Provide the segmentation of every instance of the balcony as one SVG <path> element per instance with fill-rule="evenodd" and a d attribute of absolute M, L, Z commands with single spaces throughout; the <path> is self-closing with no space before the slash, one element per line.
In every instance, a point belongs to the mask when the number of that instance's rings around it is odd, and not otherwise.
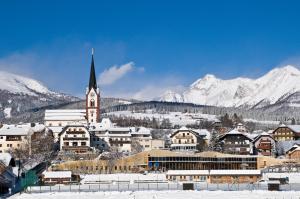
<path fill-rule="evenodd" d="M 74 140 L 79 140 L 82 141 L 80 140 L 84 141 L 88 141 L 89 139 L 85 137 L 63 137 L 63 140 L 67 141 Z"/>
<path fill-rule="evenodd" d="M 184 135 L 186 136 L 178 135 L 174 137 L 177 139 L 194 139 L 194 137 L 190 135 Z"/>
<path fill-rule="evenodd" d="M 21 136 L 7 136 L 6 139 L 6 141 L 22 141 L 22 140 Z"/>
<path fill-rule="evenodd" d="M 84 134 L 87 132 L 83 131 L 66 131 L 67 134 Z"/>

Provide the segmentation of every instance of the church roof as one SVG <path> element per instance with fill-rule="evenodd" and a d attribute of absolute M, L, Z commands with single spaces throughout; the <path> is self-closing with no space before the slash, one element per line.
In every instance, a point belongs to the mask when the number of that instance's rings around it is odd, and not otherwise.
<path fill-rule="evenodd" d="M 89 86 L 89 90 L 91 90 L 93 87 L 96 91 L 97 88 L 96 77 L 95 73 L 94 60 L 93 54 L 92 53 L 92 58 L 90 72 Z"/>

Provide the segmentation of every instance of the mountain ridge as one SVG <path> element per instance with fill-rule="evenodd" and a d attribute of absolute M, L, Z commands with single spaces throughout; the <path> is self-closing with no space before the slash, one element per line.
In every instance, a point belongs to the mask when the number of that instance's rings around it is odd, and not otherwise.
<path fill-rule="evenodd" d="M 300 70 L 291 65 L 289 65 L 282 67 L 273 69 L 261 77 L 254 79 L 243 77 L 239 77 L 231 79 L 226 79 L 226 80 L 219 78 L 212 74 L 208 74 L 192 83 L 187 89 L 180 93 L 169 90 L 160 97 L 159 98 L 160 101 L 177 102 L 182 102 L 206 105 L 228 107 L 261 107 L 274 104 L 285 96 L 287 96 L 300 91 Z"/>

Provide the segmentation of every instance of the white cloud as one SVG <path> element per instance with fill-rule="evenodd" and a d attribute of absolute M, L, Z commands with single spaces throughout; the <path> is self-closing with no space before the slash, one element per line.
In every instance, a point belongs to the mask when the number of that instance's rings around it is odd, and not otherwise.
<path fill-rule="evenodd" d="M 112 84 L 130 72 L 134 69 L 134 64 L 133 62 L 129 62 L 129 63 L 119 66 L 121 67 L 115 66 L 113 66 L 108 69 L 104 70 L 100 75 L 99 77 L 99 81 L 100 85 L 108 85 Z"/>

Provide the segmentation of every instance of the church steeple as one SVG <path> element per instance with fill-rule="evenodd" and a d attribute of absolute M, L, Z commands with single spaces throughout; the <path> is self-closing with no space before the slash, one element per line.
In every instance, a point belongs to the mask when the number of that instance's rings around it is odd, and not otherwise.
<path fill-rule="evenodd" d="M 93 54 L 94 56 L 94 51 L 92 48 L 92 59 L 91 63 L 90 74 L 89 85 L 86 91 L 86 117 L 88 121 L 88 123 L 95 123 L 99 121 L 100 117 L 100 92 L 98 87 L 97 87 L 95 71 L 94 60 Z"/>
<path fill-rule="evenodd" d="M 93 87 L 96 91 L 97 87 L 96 78 L 95 72 L 94 61 L 94 56 L 93 58 L 94 54 L 94 49 L 92 49 L 92 58 L 90 72 L 89 86 L 89 90 L 91 90 Z"/>

